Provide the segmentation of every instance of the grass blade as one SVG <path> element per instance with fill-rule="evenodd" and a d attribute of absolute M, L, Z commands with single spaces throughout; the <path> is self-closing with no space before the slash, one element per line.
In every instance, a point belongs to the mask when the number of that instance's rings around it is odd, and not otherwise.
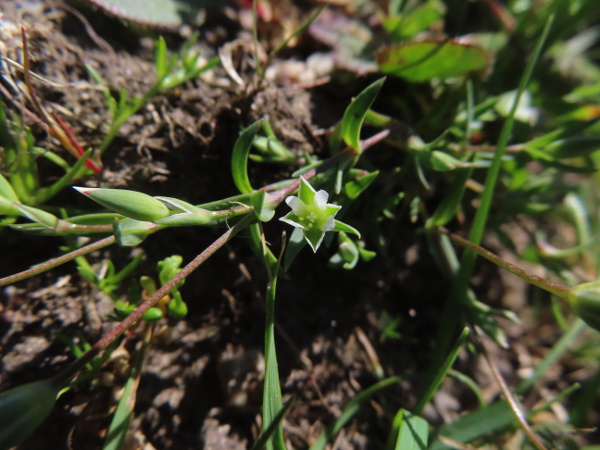
<path fill-rule="evenodd" d="M 528 85 L 534 68 L 540 56 L 553 22 L 551 18 L 546 24 L 533 53 L 520 80 L 515 98 L 509 114 L 506 119 L 500 134 L 491 166 L 487 173 L 483 192 L 480 204 L 476 211 L 475 216 L 469 237 L 470 241 L 477 244 L 481 242 L 499 175 L 502 161 L 515 120 L 515 115 L 521 96 Z M 460 311 L 462 305 L 465 301 L 468 283 L 474 268 L 476 254 L 472 251 L 465 251 L 462 258 L 459 271 L 453 284 L 450 297 L 442 316 L 446 318 L 441 324 L 436 341 L 438 345 L 436 353 L 433 358 L 432 368 L 435 368 L 440 362 L 447 350 L 449 336 L 451 336 L 460 316 L 454 311 Z"/>
<path fill-rule="evenodd" d="M 390 437 L 397 436 L 396 440 L 391 439 L 385 447 L 390 450 L 423 450 L 427 449 L 429 430 L 429 426 L 426 420 L 404 409 L 398 411 L 394 420 Z"/>
<path fill-rule="evenodd" d="M 343 427 L 364 405 L 373 396 L 380 391 L 400 381 L 400 377 L 391 377 L 377 383 L 361 392 L 349 402 L 343 410 L 341 415 L 329 426 L 321 433 L 315 442 L 311 445 L 310 450 L 324 450 L 327 443 L 337 435 Z"/>
<path fill-rule="evenodd" d="M 469 334 L 469 328 L 464 328 L 455 345 L 436 375 L 425 392 L 421 397 L 415 409 L 415 414 L 420 414 L 424 408 L 429 402 L 437 391 L 443 380 L 452 366 Z"/>
<path fill-rule="evenodd" d="M 122 395 L 119 401 L 109 428 L 103 450 L 120 450 L 123 446 L 132 417 L 135 404 L 135 398 L 143 364 L 147 348 L 152 335 L 152 327 L 148 328 L 141 346 L 136 355 L 132 369 L 127 381 Z"/>
<path fill-rule="evenodd" d="M 295 398 L 291 397 L 283 406 L 283 407 L 277 414 L 273 420 L 267 428 L 259 437 L 255 443 L 250 450 L 258 450 L 262 449 L 266 446 L 268 441 L 273 434 L 277 428 L 281 426 L 283 418 L 288 411 L 291 407 L 294 402 Z"/>
<path fill-rule="evenodd" d="M 266 430 L 273 428 L 270 436 L 266 443 L 267 450 L 282 450 L 286 449 L 284 439 L 281 418 L 277 418 L 283 409 L 281 390 L 279 376 L 274 333 L 275 327 L 274 316 L 277 278 L 279 270 L 279 259 L 275 266 L 266 265 L 269 276 L 269 282 L 267 287 L 266 298 L 265 343 L 265 374 L 263 398 L 263 428 Z M 262 241 L 266 263 L 268 260 L 268 256 L 266 243 L 261 232 Z"/>

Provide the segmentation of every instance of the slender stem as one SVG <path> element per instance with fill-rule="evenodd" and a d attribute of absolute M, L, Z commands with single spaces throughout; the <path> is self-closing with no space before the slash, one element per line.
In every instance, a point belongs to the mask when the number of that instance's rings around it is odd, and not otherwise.
<path fill-rule="evenodd" d="M 112 244 L 116 241 L 115 236 L 111 236 L 80 248 L 76 250 L 38 265 L 32 268 L 0 279 L 0 287 L 5 286 L 32 277 L 70 261 L 80 256 L 82 256 Z"/>
<path fill-rule="evenodd" d="M 535 275 L 529 273 L 494 254 L 486 249 L 442 228 L 439 231 L 449 236 L 452 241 L 462 246 L 470 249 L 479 255 L 519 277 L 527 282 L 547 291 L 562 298 L 566 298 L 572 288 L 561 284 L 551 282 Z"/>
<path fill-rule="evenodd" d="M 335 166 L 344 160 L 351 159 L 357 156 L 356 151 L 349 147 L 345 147 L 347 148 L 324 161 L 317 167 L 303 174 L 302 177 L 307 181 L 319 174 Z M 272 196 L 270 201 L 272 205 L 277 205 L 283 201 L 288 196 L 295 192 L 299 187 L 300 183 L 300 179 L 296 179 L 288 185 L 278 190 L 271 193 Z M 387 138 L 401 126 L 399 126 L 389 129 L 384 130 L 360 142 L 364 153 L 364 151 Z"/>
<path fill-rule="evenodd" d="M 254 214 L 249 214 L 244 217 L 234 226 L 228 230 L 210 245 L 179 272 L 139 306 L 127 317 L 102 338 L 88 351 L 80 358 L 75 361 L 57 376 L 63 379 L 70 379 L 96 356 L 102 352 L 128 329 L 142 318 L 143 314 L 155 305 L 175 287 L 186 278 L 203 263 L 242 229 L 249 224 L 255 219 Z"/>
<path fill-rule="evenodd" d="M 476 342 L 488 364 L 491 370 L 493 375 L 497 382 L 503 395 L 508 403 L 516 418 L 527 436 L 535 447 L 539 450 L 547 450 L 547 449 L 529 425 L 520 405 L 510 391 L 507 385 L 494 360 L 490 357 L 484 344 L 477 339 Z"/>

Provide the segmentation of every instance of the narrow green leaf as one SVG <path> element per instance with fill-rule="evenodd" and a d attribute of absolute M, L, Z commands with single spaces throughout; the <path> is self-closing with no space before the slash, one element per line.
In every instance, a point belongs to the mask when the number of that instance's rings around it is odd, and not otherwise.
<path fill-rule="evenodd" d="M 156 42 L 155 47 L 155 64 L 157 75 L 157 79 L 159 82 L 165 78 L 168 73 L 167 60 L 167 48 L 166 43 L 163 36 L 159 36 Z"/>
<path fill-rule="evenodd" d="M 295 228 L 291 235 L 287 246 L 285 251 L 284 262 L 284 270 L 288 271 L 292 263 L 300 251 L 307 243 L 304 237 L 303 230 L 299 228 Z"/>
<path fill-rule="evenodd" d="M 254 212 L 259 220 L 263 222 L 268 222 L 274 217 L 275 213 L 275 208 L 271 207 L 269 201 L 269 194 L 264 191 L 258 190 L 251 198 Z"/>
<path fill-rule="evenodd" d="M 2 215 L 17 216 L 21 214 L 19 210 L 14 206 L 19 203 L 8 200 L 0 195 L 0 215 Z"/>
<path fill-rule="evenodd" d="M 119 216 L 115 213 L 95 213 L 69 217 L 68 220 L 71 223 L 78 225 L 111 225 L 114 223 L 114 219 Z"/>
<path fill-rule="evenodd" d="M 554 16 L 551 16 L 544 26 L 543 30 L 536 44 L 535 50 L 529 59 L 524 72 L 520 78 L 515 101 L 500 133 L 494 154 L 492 164 L 487 172 L 484 187 L 479 206 L 475 214 L 468 241 L 477 244 L 481 242 L 492 203 L 497 182 L 502 166 L 502 161 L 514 124 L 514 116 L 518 103 L 518 99 L 528 85 L 535 66 L 542 52 L 542 49 L 552 27 Z M 442 315 L 445 319 L 439 328 L 436 341 L 437 345 L 432 362 L 433 367 L 439 366 L 449 346 L 448 338 L 454 329 L 461 314 L 456 314 L 456 311 L 464 311 L 467 304 L 467 298 L 468 285 L 476 260 L 476 254 L 471 251 L 465 251 L 462 256 L 460 268 L 453 283 L 449 298 Z"/>
<path fill-rule="evenodd" d="M 45 202 L 56 195 L 60 191 L 71 184 L 74 179 L 78 176 L 81 169 L 84 165 L 86 161 L 90 156 L 92 152 L 92 149 L 88 149 L 62 177 L 50 186 L 41 188 L 36 192 L 33 198 L 33 202 L 36 204 L 40 204 Z"/>
<path fill-rule="evenodd" d="M 136 394 L 145 354 L 148 346 L 149 336 L 143 340 L 140 350 L 136 353 L 134 363 L 130 374 L 127 380 L 125 387 L 114 414 L 113 419 L 109 428 L 103 450 L 122 450 L 130 422 L 133 416 L 133 412 L 135 405 L 135 398 Z"/>
<path fill-rule="evenodd" d="M 30 220 L 37 223 L 44 225 L 44 226 L 52 229 L 57 228 L 61 224 L 67 224 L 68 222 L 64 221 L 53 215 L 47 212 L 40 209 L 24 205 L 18 204 L 13 204 L 14 207 L 19 210 L 22 215 L 26 217 Z"/>
<path fill-rule="evenodd" d="M 544 150 L 558 158 L 573 158 L 587 156 L 599 150 L 600 150 L 600 136 L 578 136 L 557 140 L 545 146 Z"/>
<path fill-rule="evenodd" d="M 368 111 L 378 94 L 386 78 L 380 78 L 369 86 L 358 95 L 348 107 L 345 112 L 342 121 L 342 128 L 341 133 L 343 139 L 347 145 L 354 149 L 357 153 L 361 153 L 360 134 L 363 122 Z"/>
<path fill-rule="evenodd" d="M 262 126 L 262 120 L 259 120 L 245 129 L 237 140 L 234 146 L 231 163 L 233 180 L 239 191 L 243 194 L 254 192 L 248 177 L 247 166 L 248 157 L 254 138 Z"/>
<path fill-rule="evenodd" d="M 360 238 L 361 237 L 360 232 L 353 227 L 343 222 L 334 219 L 334 228 L 330 231 L 339 232 L 344 232 L 353 234 Z"/>
<path fill-rule="evenodd" d="M 19 198 L 6 178 L 0 173 L 0 197 L 3 197 L 8 200 L 12 202 L 19 202 Z"/>
<path fill-rule="evenodd" d="M 459 76 L 485 69 L 488 64 L 488 57 L 485 51 L 479 46 L 463 43 L 453 40 L 443 42 L 435 41 L 416 42 L 398 45 L 381 49 L 376 56 L 381 72 L 386 74 L 404 78 L 414 82 L 424 82 L 436 78 L 445 79 Z"/>
<path fill-rule="evenodd" d="M 356 198 L 372 183 L 379 173 L 379 171 L 375 171 L 356 178 L 348 182 L 344 186 L 344 191 L 347 196 L 352 200 Z"/>
<path fill-rule="evenodd" d="M 151 221 L 169 216 L 170 212 L 166 205 L 159 200 L 146 194 L 135 191 L 120 189 L 90 188 L 74 187 L 77 191 L 109 209 L 136 220 L 145 221 Z"/>
<path fill-rule="evenodd" d="M 452 366 L 457 357 L 460 350 L 468 337 L 469 329 L 465 327 L 458 339 L 454 347 L 446 359 L 442 366 L 441 366 L 425 392 L 421 397 L 415 409 L 416 414 L 420 414 L 423 409 L 429 402 L 437 391 L 443 380 Z"/>
<path fill-rule="evenodd" d="M 109 108 L 112 117 L 114 118 L 116 111 L 116 103 L 114 97 L 111 95 L 106 82 L 98 72 L 90 65 L 86 63 L 85 67 L 88 73 L 96 83 L 106 88 L 101 91 Z"/>
<path fill-rule="evenodd" d="M 514 414 L 506 401 L 501 400 L 460 418 L 450 424 L 444 425 L 438 430 L 438 435 L 447 437 L 457 442 L 464 443 L 470 442 L 477 438 L 496 430 L 500 430 L 507 427 L 515 421 Z M 450 448 L 439 440 L 435 440 L 428 450 L 445 450 Z"/>
<path fill-rule="evenodd" d="M 429 426 L 426 420 L 404 409 L 400 409 L 396 415 L 392 427 L 391 438 L 386 447 L 387 449 L 404 450 L 426 450 L 429 436 Z"/>
<path fill-rule="evenodd" d="M 295 398 L 293 396 L 285 403 L 266 430 L 263 431 L 250 450 L 262 450 L 266 446 L 268 441 L 271 437 L 277 428 L 281 426 L 283 418 L 294 402 Z"/>
<path fill-rule="evenodd" d="M 324 4 L 317 9 L 311 16 L 298 27 L 296 27 L 292 33 L 275 48 L 269 56 L 271 60 L 279 51 L 280 51 L 288 45 L 290 41 L 300 34 L 311 25 L 323 11 L 327 6 L 327 4 Z"/>
<path fill-rule="evenodd" d="M 164 218 L 153 220 L 154 223 L 167 226 L 175 226 L 179 227 L 184 226 L 201 226 L 206 225 L 213 220 L 213 214 L 206 210 L 204 211 L 173 214 Z"/>
<path fill-rule="evenodd" d="M 455 421 L 451 423 L 443 425 L 437 430 L 437 436 L 443 436 L 451 440 L 465 445 L 492 433 L 495 433 L 519 426 L 513 410 L 505 400 L 499 400 L 480 409 L 462 416 Z M 552 405 L 560 402 L 581 387 L 577 383 L 565 389 L 553 398 L 549 399 L 540 406 L 530 412 L 526 415 L 526 419 L 529 420 L 536 415 L 543 411 L 550 409 Z M 428 450 L 449 450 L 450 448 L 440 440 L 435 439 L 430 446 Z"/>
<path fill-rule="evenodd" d="M 0 144 L 6 149 L 7 153 L 6 158 L 7 162 L 12 163 L 12 160 L 15 154 L 17 145 L 14 138 L 10 131 L 8 119 L 4 107 L 3 102 L 0 101 Z"/>
<path fill-rule="evenodd" d="M 315 442 L 311 445 L 310 450 L 324 450 L 327 443 L 331 441 L 340 431 L 347 422 L 376 394 L 382 390 L 399 382 L 401 377 L 390 377 L 379 382 L 361 392 L 352 399 L 348 403 L 344 408 L 341 415 L 321 433 Z"/>
<path fill-rule="evenodd" d="M 419 6 L 406 14 L 391 16 L 387 18 L 383 21 L 383 27 L 391 36 L 396 42 L 405 39 L 411 38 L 420 32 L 428 29 L 433 23 L 441 18 L 445 11 L 444 5 L 440 2 L 430 2 Z"/>
<path fill-rule="evenodd" d="M 120 246 L 134 246 L 138 245 L 150 234 L 156 229 L 156 225 L 150 222 L 140 221 L 133 219 L 125 219 L 121 220 L 116 220 L 114 228 L 115 230 L 115 237 Z"/>
<path fill-rule="evenodd" d="M 249 243 L 253 252 L 256 256 L 262 260 L 264 260 L 265 256 L 265 252 L 262 243 L 260 227 L 260 223 L 254 223 L 250 225 L 246 228 L 250 231 Z M 267 248 L 266 260 L 265 263 L 267 266 L 272 268 L 276 266 L 278 262 L 277 259 L 270 249 Z"/>
<path fill-rule="evenodd" d="M 462 170 L 456 171 L 456 175 L 451 185 L 442 201 L 436 209 L 431 217 L 427 220 L 426 227 L 428 229 L 434 229 L 440 226 L 446 225 L 449 221 L 453 219 L 461 205 L 466 187 L 466 181 L 470 178 L 472 171 L 471 169 L 464 169 Z"/>
<path fill-rule="evenodd" d="M 279 268 L 278 262 L 273 270 L 268 266 L 269 280 L 266 293 L 265 345 L 265 370 L 263 400 L 263 427 L 267 429 L 271 428 L 271 424 L 278 421 L 277 417 L 283 408 L 281 389 L 280 385 L 274 332 L 275 322 L 275 318 L 274 320 L 277 279 Z M 266 450 L 286 450 L 281 420 L 279 420 L 266 444 Z M 265 260 L 269 257 L 264 254 Z"/>
<path fill-rule="evenodd" d="M 337 154 L 341 150 L 342 140 L 342 125 L 341 120 L 335 124 L 332 130 L 329 138 L 328 143 L 329 150 L 331 155 Z"/>
<path fill-rule="evenodd" d="M 6 391 L 0 394 L 0 448 L 9 449 L 19 444 L 32 434 L 51 413 L 62 385 L 51 379 L 25 384 Z"/>

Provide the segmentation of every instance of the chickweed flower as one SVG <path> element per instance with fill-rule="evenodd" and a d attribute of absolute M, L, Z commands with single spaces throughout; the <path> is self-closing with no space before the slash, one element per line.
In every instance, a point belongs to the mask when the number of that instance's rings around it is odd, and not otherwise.
<path fill-rule="evenodd" d="M 323 190 L 315 191 L 313 187 L 301 176 L 298 196 L 290 196 L 285 199 L 287 204 L 293 210 L 279 220 L 302 230 L 306 240 L 315 253 L 323 241 L 326 232 L 333 231 L 348 231 L 353 233 L 359 235 L 358 231 L 348 225 L 333 219 L 342 206 L 327 203 L 329 194 Z"/>

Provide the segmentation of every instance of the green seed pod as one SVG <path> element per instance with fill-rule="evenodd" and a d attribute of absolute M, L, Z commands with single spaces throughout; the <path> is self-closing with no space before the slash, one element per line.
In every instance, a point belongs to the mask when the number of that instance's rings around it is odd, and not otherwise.
<path fill-rule="evenodd" d="M 153 295 L 156 291 L 157 289 L 155 281 L 150 277 L 146 276 L 142 276 L 141 278 L 140 276 L 140 283 L 141 287 L 145 290 L 147 295 Z"/>
<path fill-rule="evenodd" d="M 53 379 L 24 384 L 0 394 L 0 449 L 7 449 L 19 444 L 29 437 L 50 414 L 53 408 L 60 390 L 62 386 L 57 384 Z"/>
<path fill-rule="evenodd" d="M 188 312 L 187 304 L 183 300 L 174 298 L 168 305 L 168 310 L 169 316 L 176 319 L 180 319 L 186 316 Z"/>
<path fill-rule="evenodd" d="M 85 188 L 75 187 L 73 188 L 100 204 L 109 209 L 122 214 L 127 217 L 142 221 L 152 221 L 166 217 L 170 214 L 168 207 L 162 202 L 146 194 L 134 191 L 117 189 L 91 188 Z"/>
<path fill-rule="evenodd" d="M 115 306 L 113 310 L 115 315 L 117 318 L 122 320 L 129 316 L 135 309 L 135 305 L 131 304 L 125 304 L 125 303 L 121 301 L 117 301 Z"/>
<path fill-rule="evenodd" d="M 158 308 L 154 307 L 151 307 L 147 312 L 142 315 L 142 319 L 148 323 L 152 323 L 156 322 L 161 319 L 163 315 L 162 311 Z"/>
<path fill-rule="evenodd" d="M 600 332 L 600 281 L 595 281 L 581 284 L 571 289 L 567 294 L 566 299 L 575 313 L 591 327 Z"/>

